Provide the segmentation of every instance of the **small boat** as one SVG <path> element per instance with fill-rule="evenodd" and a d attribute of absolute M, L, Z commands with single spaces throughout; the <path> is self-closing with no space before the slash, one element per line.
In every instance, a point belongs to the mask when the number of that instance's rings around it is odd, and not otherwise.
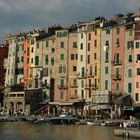
<path fill-rule="evenodd" d="M 120 122 L 108 120 L 109 121 L 105 121 L 105 126 L 120 126 Z"/>
<path fill-rule="evenodd" d="M 95 120 L 97 119 L 93 120 L 89 120 L 87 121 L 87 125 L 97 125 L 95 126 L 103 125 L 104 121 L 102 120 L 97 120 L 99 119 Z"/>
<path fill-rule="evenodd" d="M 79 121 L 77 119 L 72 116 L 72 115 L 66 112 L 62 113 L 59 117 L 48 118 L 48 123 L 51 124 L 75 124 Z"/>

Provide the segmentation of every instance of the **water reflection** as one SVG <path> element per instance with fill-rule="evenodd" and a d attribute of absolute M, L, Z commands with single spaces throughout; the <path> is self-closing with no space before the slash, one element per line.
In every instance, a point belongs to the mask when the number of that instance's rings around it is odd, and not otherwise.
<path fill-rule="evenodd" d="M 0 123 L 0 140 L 124 140 L 124 139 L 119 137 L 115 137 L 113 134 L 113 128 L 109 127 L 105 127 L 97 126 L 99 127 L 92 126 L 82 125 L 84 126 L 73 125 L 69 126 L 63 125 L 47 125 L 45 124 L 41 125 L 37 125 L 29 123 L 21 122 L 16 122 L 14 123 Z M 128 139 L 131 140 L 135 140 L 133 139 Z"/>

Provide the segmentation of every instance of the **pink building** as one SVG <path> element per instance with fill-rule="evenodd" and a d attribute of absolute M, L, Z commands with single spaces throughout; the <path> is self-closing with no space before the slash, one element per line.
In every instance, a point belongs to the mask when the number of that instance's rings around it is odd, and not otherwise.
<path fill-rule="evenodd" d="M 92 30 L 91 32 L 87 32 L 86 41 L 87 39 L 86 44 L 87 42 L 86 47 L 87 47 L 86 50 L 86 61 L 87 59 L 86 65 L 87 63 L 86 68 L 86 86 L 85 84 L 86 99 L 87 101 L 91 101 L 92 99 L 92 93 L 94 89 L 94 75 L 93 71 L 94 67 L 94 56 L 95 58 L 94 49 L 94 41 L 92 40 L 94 40 L 93 36 L 94 38 L 94 33 Z"/>
<path fill-rule="evenodd" d="M 124 56 L 125 44 L 124 46 L 125 42 L 125 26 L 123 25 L 121 26 L 117 26 L 112 29 L 112 40 L 113 38 L 112 47 L 112 92 L 113 94 L 116 93 L 124 94 L 123 85 L 124 87 L 124 76 L 123 78 L 124 72 L 124 58 L 125 60 Z M 118 21 L 119 23 L 119 20 Z"/>

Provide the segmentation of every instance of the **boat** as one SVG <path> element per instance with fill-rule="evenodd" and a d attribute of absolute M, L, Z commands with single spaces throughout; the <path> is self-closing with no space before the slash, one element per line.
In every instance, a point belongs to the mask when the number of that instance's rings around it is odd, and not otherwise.
<path fill-rule="evenodd" d="M 78 121 L 78 119 L 77 119 L 72 116 L 73 115 L 66 112 L 64 112 L 58 117 L 48 118 L 48 123 L 51 124 L 76 124 Z"/>
<path fill-rule="evenodd" d="M 95 126 L 103 125 L 105 123 L 103 122 L 105 121 L 96 119 L 94 120 L 89 120 L 87 121 L 87 125 L 97 125 Z"/>

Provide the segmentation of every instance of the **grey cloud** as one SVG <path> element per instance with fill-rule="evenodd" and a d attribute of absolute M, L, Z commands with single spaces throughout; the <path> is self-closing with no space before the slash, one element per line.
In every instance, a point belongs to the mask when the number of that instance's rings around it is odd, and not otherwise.
<path fill-rule="evenodd" d="M 1 20 L 0 25 L 0 30 L 1 34 L 0 38 L 2 38 L 5 34 L 9 32 L 13 32 L 22 31 L 34 28 L 40 28 L 45 26 L 48 24 L 57 24 L 55 23 L 64 24 L 69 24 L 74 23 L 80 20 L 84 20 L 93 19 L 98 16 L 103 16 L 108 17 L 110 18 L 113 14 L 118 13 L 123 13 L 130 12 L 138 10 L 139 6 L 139 0 L 0 0 L 0 16 Z"/>

